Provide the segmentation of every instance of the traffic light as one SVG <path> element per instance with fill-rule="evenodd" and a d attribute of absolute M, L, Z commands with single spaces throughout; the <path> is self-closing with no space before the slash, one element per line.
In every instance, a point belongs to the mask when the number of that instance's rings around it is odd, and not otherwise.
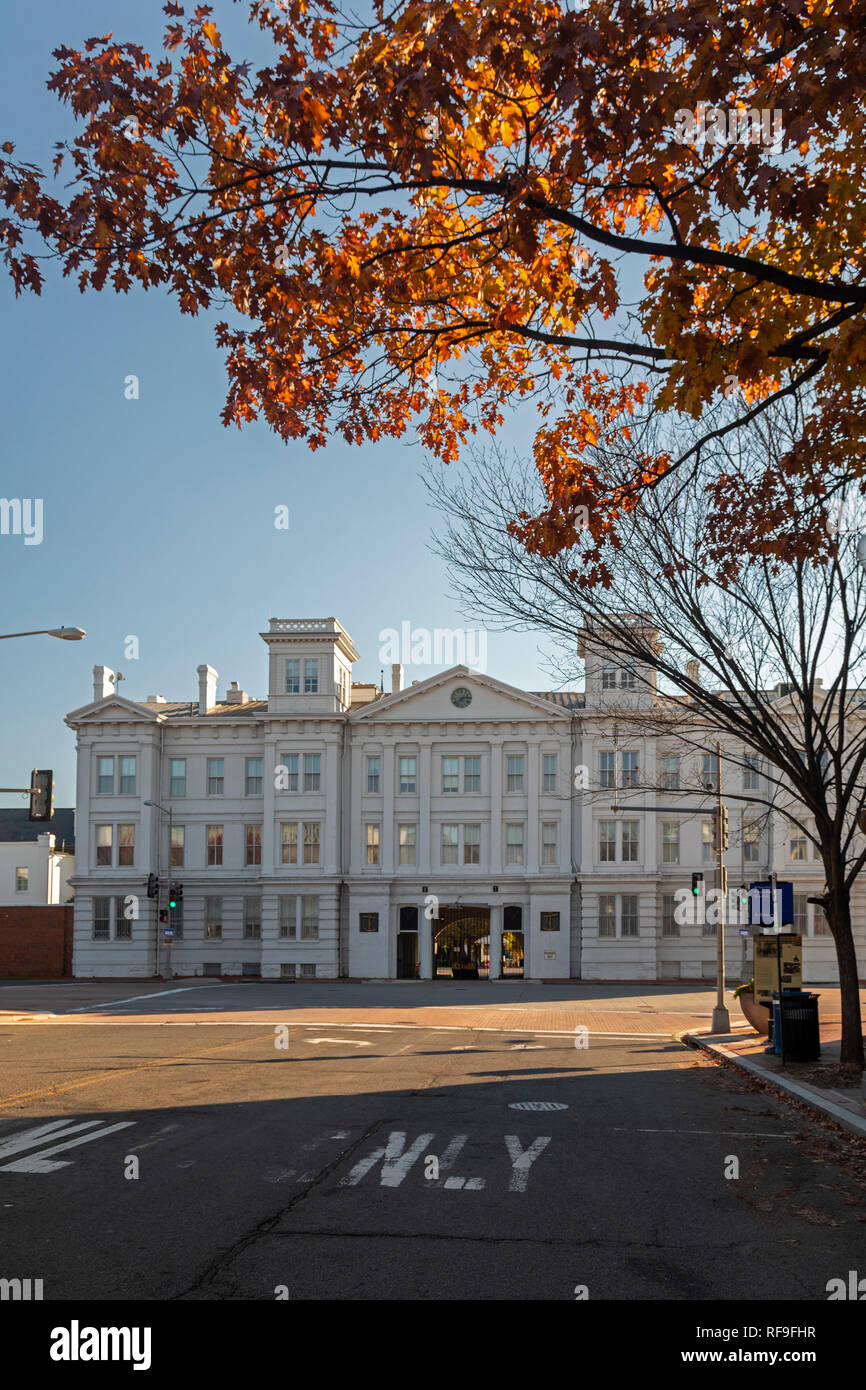
<path fill-rule="evenodd" d="M 53 770 L 33 770 L 31 775 L 29 821 L 45 822 L 51 820 L 53 813 L 52 801 L 53 797 Z"/>
<path fill-rule="evenodd" d="M 166 924 L 168 921 L 168 911 L 165 909 L 159 909 L 159 922 L 162 924 Z"/>
<path fill-rule="evenodd" d="M 721 843 L 721 848 L 725 850 L 729 847 L 728 828 L 728 811 L 724 804 L 721 808 L 720 821 Z"/>
<path fill-rule="evenodd" d="M 174 891 L 177 902 L 182 902 L 184 894 L 183 885 L 180 883 L 175 885 Z"/>
<path fill-rule="evenodd" d="M 154 898 L 158 896 L 158 886 L 159 880 L 156 874 L 151 873 L 148 875 L 147 886 L 147 898 Z"/>
<path fill-rule="evenodd" d="M 700 896 L 703 890 L 704 882 L 704 877 L 703 873 L 697 872 L 692 874 L 692 894 L 696 897 Z"/>
<path fill-rule="evenodd" d="M 174 887 L 169 895 L 169 908 L 173 910 L 176 908 L 178 899 L 177 894 L 177 889 Z"/>

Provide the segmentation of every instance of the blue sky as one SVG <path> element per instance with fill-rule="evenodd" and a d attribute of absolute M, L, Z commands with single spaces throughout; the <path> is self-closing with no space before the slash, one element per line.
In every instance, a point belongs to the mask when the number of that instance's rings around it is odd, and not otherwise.
<path fill-rule="evenodd" d="M 171 299 L 160 293 L 80 295 L 74 285 L 52 275 L 41 297 L 15 298 L 7 279 L 0 282 L 4 450 L 0 496 L 44 499 L 43 543 L 25 547 L 23 536 L 0 535 L 0 633 L 70 624 L 86 628 L 87 640 L 71 644 L 40 636 L 2 643 L 0 654 L 6 716 L 0 741 L 0 782 L 25 786 L 32 766 L 54 767 L 56 805 L 74 802 L 74 737 L 62 717 L 91 698 L 94 663 L 124 671 L 122 692 L 135 700 L 156 692 L 175 700 L 195 697 L 197 664 L 206 661 L 218 670 L 220 695 L 232 679 L 253 695 L 266 694 L 266 649 L 258 637 L 270 617 L 338 616 L 361 654 L 355 680 L 379 680 L 379 632 L 408 620 L 415 629 L 453 628 L 464 622 L 448 596 L 447 567 L 426 548 L 435 522 L 420 478 L 425 454 L 410 438 L 354 448 L 336 440 L 314 455 L 301 441 L 286 446 L 262 426 L 225 430 L 219 420 L 226 384 L 222 359 L 212 340 L 215 316 L 181 317 Z M 49 168 L 53 142 L 71 132 L 71 117 L 44 87 L 60 43 L 79 49 L 87 37 L 108 32 L 154 50 L 164 23 L 160 0 L 44 0 L 40 5 L 5 7 L 0 50 L 0 141 L 13 139 L 18 157 Z M 490 633 L 487 672 L 526 689 L 551 686 L 535 634 Z M 260 37 L 244 25 L 245 7 L 218 0 L 215 16 L 224 34 L 244 34 L 243 43 L 228 43 L 233 55 L 255 59 Z M 282 503 L 290 509 L 290 530 L 274 529 L 274 508 Z M 140 378 L 139 400 L 126 400 L 123 381 L 131 373 Z M 530 434 L 514 420 L 503 435 L 509 447 Z M 131 634 L 139 639 L 139 660 L 124 659 L 124 641 Z M 406 679 L 425 679 L 434 667 L 413 667 Z M 25 805 L 24 798 L 2 796 L 2 804 Z"/>

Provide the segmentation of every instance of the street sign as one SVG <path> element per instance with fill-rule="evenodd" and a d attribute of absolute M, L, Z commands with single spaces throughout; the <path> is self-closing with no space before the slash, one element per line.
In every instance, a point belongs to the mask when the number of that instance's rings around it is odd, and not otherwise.
<path fill-rule="evenodd" d="M 173 940 L 174 934 L 174 929 L 170 927 L 166 927 L 164 930 L 164 940 L 169 941 Z"/>
<path fill-rule="evenodd" d="M 749 916 L 750 924 L 766 927 L 774 927 L 774 910 L 772 881 L 758 881 L 749 884 Z M 777 884 L 779 895 L 779 924 L 783 927 L 793 927 L 794 921 L 793 882 L 780 880 Z"/>
<path fill-rule="evenodd" d="M 754 996 L 757 1002 L 771 1007 L 773 993 L 802 988 L 802 935 L 793 933 L 781 933 L 770 936 L 756 936 L 754 944 Z"/>
<path fill-rule="evenodd" d="M 746 927 L 741 927 L 739 930 L 739 935 L 742 937 L 751 937 L 751 932 L 750 928 Z"/>

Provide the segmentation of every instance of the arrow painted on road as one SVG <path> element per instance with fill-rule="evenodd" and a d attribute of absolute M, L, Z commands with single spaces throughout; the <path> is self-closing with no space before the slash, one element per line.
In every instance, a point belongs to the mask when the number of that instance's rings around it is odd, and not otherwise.
<path fill-rule="evenodd" d="M 121 1122 L 105 1127 L 100 1120 L 72 1123 L 61 1120 L 49 1122 L 19 1133 L 0 1143 L 0 1160 L 27 1149 L 38 1148 L 42 1143 L 64 1137 L 65 1141 L 28 1156 L 0 1166 L 0 1171 L 35 1173 L 49 1173 L 70 1165 L 71 1160 L 47 1161 L 50 1157 L 57 1153 L 91 1141 L 131 1126 L 137 1122 Z M 67 1138 L 75 1133 L 77 1138 Z"/>

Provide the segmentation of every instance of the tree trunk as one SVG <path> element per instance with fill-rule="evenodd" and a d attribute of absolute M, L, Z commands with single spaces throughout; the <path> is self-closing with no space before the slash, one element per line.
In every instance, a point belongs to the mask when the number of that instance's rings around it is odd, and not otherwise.
<path fill-rule="evenodd" d="M 863 1070 L 864 1058 L 857 961 L 851 923 L 850 894 L 844 883 L 838 878 L 828 885 L 828 918 L 835 945 L 838 965 L 841 996 L 842 1030 L 840 1062 Z"/>

